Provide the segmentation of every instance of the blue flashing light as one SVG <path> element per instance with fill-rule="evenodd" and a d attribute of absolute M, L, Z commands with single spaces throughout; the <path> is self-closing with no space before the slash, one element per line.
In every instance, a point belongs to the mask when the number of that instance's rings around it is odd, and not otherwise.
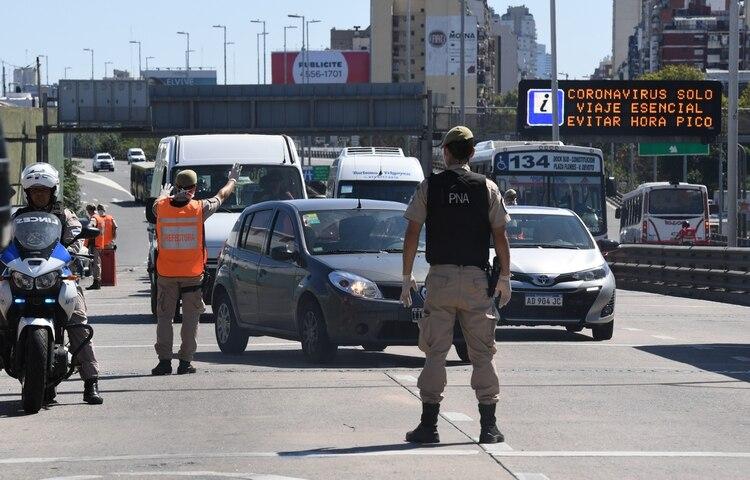
<path fill-rule="evenodd" d="M 15 304 L 22 304 L 26 303 L 26 300 L 23 298 L 15 298 L 14 301 Z"/>
<path fill-rule="evenodd" d="M 45 304 L 51 304 L 55 303 L 55 300 L 52 298 L 45 298 L 44 301 Z"/>

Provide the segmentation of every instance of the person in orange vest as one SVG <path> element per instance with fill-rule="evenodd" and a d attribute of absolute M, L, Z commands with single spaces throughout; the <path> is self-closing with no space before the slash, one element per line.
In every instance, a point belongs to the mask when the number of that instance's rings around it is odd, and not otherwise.
<path fill-rule="evenodd" d="M 96 207 L 96 215 L 92 215 L 92 227 L 94 220 L 101 233 L 93 240 L 93 249 L 91 253 L 94 258 L 92 264 L 92 275 L 94 278 L 92 285 L 86 288 L 89 290 L 96 290 L 101 289 L 101 259 L 100 252 L 104 249 L 112 248 L 114 240 L 116 237 L 117 224 L 112 216 L 106 213 L 106 209 L 104 205 L 100 204 Z M 87 213 L 89 210 L 89 206 L 87 206 Z"/>
<path fill-rule="evenodd" d="M 214 197 L 203 200 L 194 199 L 198 177 L 194 170 L 182 170 L 175 176 L 176 192 L 171 196 L 172 186 L 166 183 L 154 203 L 153 212 L 156 217 L 156 232 L 158 251 L 156 262 L 157 284 L 157 327 L 155 349 L 160 362 L 152 370 L 152 375 L 167 375 L 172 373 L 173 339 L 173 322 L 178 300 L 181 296 L 183 309 L 181 332 L 181 346 L 178 353 L 179 365 L 176 374 L 189 374 L 197 372 L 191 363 L 197 347 L 197 337 L 200 314 L 205 311 L 202 293 L 203 274 L 207 257 L 204 234 L 204 223 L 234 191 L 241 169 L 240 164 L 235 164 L 229 172 L 227 183 Z"/>
<path fill-rule="evenodd" d="M 97 247 L 97 243 L 103 234 L 104 222 L 99 216 L 96 211 L 96 207 L 92 204 L 88 204 L 86 207 L 86 211 L 90 219 L 89 227 L 100 229 L 100 235 L 92 239 L 86 241 L 86 246 L 92 258 L 90 269 L 93 279 L 93 284 L 85 289 L 87 290 L 96 290 L 101 288 L 101 262 L 100 251 Z"/>

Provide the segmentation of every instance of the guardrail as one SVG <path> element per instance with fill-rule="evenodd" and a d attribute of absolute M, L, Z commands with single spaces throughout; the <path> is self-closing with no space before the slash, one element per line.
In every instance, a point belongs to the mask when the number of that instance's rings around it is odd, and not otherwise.
<path fill-rule="evenodd" d="M 618 288 L 694 298 L 750 306 L 750 250 L 742 248 L 633 245 L 622 245 L 617 249 L 607 253 L 606 258 L 616 278 Z"/>

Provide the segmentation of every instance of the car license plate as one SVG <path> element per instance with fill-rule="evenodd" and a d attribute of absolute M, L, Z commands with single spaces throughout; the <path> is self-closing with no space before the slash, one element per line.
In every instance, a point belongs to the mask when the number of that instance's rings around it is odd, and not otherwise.
<path fill-rule="evenodd" d="M 423 318 L 423 308 L 412 308 L 411 311 L 412 317 L 411 315 L 412 322 L 419 322 L 417 321 Z"/>
<path fill-rule="evenodd" d="M 563 306 L 563 295 L 545 294 L 525 294 L 525 306 L 536 306 L 559 307 Z"/>

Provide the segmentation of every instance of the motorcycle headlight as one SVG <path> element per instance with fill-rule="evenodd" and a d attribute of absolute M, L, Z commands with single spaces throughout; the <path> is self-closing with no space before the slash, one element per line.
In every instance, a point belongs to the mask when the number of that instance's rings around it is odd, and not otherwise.
<path fill-rule="evenodd" d="M 59 272 L 55 271 L 40 276 L 35 279 L 35 282 L 37 289 L 43 290 L 51 288 L 57 284 L 59 277 Z"/>
<path fill-rule="evenodd" d="M 608 267 L 606 263 L 598 268 L 576 272 L 571 275 L 573 279 L 581 281 L 591 281 L 600 279 L 605 278 L 608 272 Z"/>
<path fill-rule="evenodd" d="M 375 283 L 367 279 L 351 273 L 342 271 L 334 271 L 328 274 L 328 278 L 335 287 L 342 291 L 355 296 L 372 299 L 382 299 L 383 297 L 381 292 Z"/>
<path fill-rule="evenodd" d="M 12 274 L 12 278 L 13 282 L 17 288 L 24 290 L 32 290 L 34 287 L 34 279 L 31 277 L 19 272 L 15 271 Z"/>

